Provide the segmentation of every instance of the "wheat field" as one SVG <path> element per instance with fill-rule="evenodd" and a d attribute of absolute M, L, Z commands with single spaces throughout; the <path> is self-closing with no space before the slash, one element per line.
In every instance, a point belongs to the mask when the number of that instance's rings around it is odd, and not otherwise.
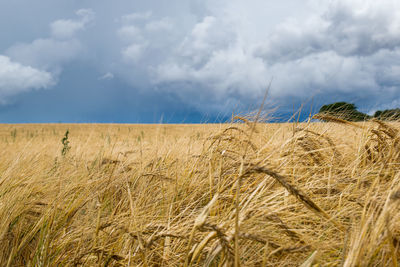
<path fill-rule="evenodd" d="M 0 126 L 0 266 L 275 266 L 398 266 L 400 238 L 400 124 L 375 121 L 360 123 L 351 123 L 339 120 L 327 123 L 288 123 L 284 124 L 254 123 L 240 117 L 237 123 L 188 125 L 56 124 L 12 125 L 7 123 Z"/>

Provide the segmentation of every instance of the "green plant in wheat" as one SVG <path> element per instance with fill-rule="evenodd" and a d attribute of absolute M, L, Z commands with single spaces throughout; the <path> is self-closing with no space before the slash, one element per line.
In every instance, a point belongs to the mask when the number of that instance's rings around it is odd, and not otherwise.
<path fill-rule="evenodd" d="M 17 136 L 17 129 L 13 129 L 11 132 L 11 135 L 13 139 L 14 142 Z"/>
<path fill-rule="evenodd" d="M 63 148 L 61 152 L 62 156 L 65 156 L 70 149 L 72 147 L 69 145 L 70 143 L 68 135 L 69 135 L 69 131 L 68 129 L 65 133 L 65 134 L 61 141 L 63 145 Z"/>

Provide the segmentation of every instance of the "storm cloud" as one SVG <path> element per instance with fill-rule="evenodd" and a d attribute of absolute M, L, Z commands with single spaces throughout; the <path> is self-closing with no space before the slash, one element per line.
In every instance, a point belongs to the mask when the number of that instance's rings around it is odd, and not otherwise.
<path fill-rule="evenodd" d="M 72 120 L 79 120 L 80 113 L 85 120 L 111 121 L 104 113 L 112 114 L 112 121 L 129 121 L 129 117 L 117 115 L 128 112 L 148 118 L 147 114 L 152 112 L 154 118 L 163 114 L 171 117 L 186 112 L 197 116 L 227 114 L 238 107 L 244 110 L 258 104 L 270 82 L 272 81 L 267 103 L 287 111 L 313 98 L 320 102 L 341 100 L 355 102 L 363 111 L 372 112 L 377 109 L 398 107 L 400 99 L 400 2 L 393 0 L 372 1 L 348 0 L 317 1 L 311 0 L 302 2 L 291 0 L 276 2 L 257 0 L 245 1 L 233 0 L 149 1 L 132 1 L 123 0 L 111 2 L 88 0 L 76 2 L 62 0 L 58 6 L 48 0 L 41 0 L 34 3 L 18 0 L 12 3 L 0 3 L 0 25 L 9 25 L 0 40 L 0 120 L 2 112 L 12 115 L 16 105 L 23 121 L 24 98 L 29 94 L 42 104 L 68 93 L 71 105 L 76 105 L 76 114 Z M 68 120 L 64 110 L 54 109 L 55 113 Z M 47 120 L 44 112 L 38 120 Z M 16 19 L 23 16 L 27 24 Z M 29 25 L 37 17 L 37 23 Z"/>

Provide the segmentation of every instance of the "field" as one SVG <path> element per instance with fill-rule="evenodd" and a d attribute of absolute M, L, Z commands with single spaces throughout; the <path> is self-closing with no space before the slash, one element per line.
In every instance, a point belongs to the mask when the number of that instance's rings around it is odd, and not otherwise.
<path fill-rule="evenodd" d="M 277 266 L 397 266 L 400 255 L 400 143 L 399 124 L 375 121 L 356 124 L 342 121 L 323 123 L 254 124 L 239 118 L 243 123 L 191 125 L 130 125 L 70 124 L 0 125 L 0 266 Z"/>

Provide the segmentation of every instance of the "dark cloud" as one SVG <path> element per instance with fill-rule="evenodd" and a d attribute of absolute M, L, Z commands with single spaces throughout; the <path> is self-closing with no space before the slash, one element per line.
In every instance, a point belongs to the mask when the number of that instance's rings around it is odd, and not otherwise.
<path fill-rule="evenodd" d="M 0 121 L 5 122 L 95 122 L 138 123 L 143 122 L 154 123 L 163 122 L 170 123 L 193 122 L 213 122 L 225 119 L 222 115 L 205 113 L 192 108 L 171 93 L 152 91 L 148 93 L 133 87 L 117 78 L 110 80 L 98 80 L 98 73 L 89 66 L 81 64 L 72 64 L 65 67 L 58 84 L 51 90 L 24 92 L 16 97 L 10 97 L 7 105 L 0 105 Z M 83 72 L 86 78 L 80 79 Z"/>
<path fill-rule="evenodd" d="M 305 3 L 292 0 L 276 2 L 253 0 L 245 2 L 237 0 L 139 1 L 118 0 L 113 2 L 89 0 L 79 1 L 60 1 L 40 0 L 33 3 L 21 0 L 0 2 L 0 30 L 5 33 L 0 40 L 0 57 L 4 71 L 0 70 L 1 120 L 56 120 L 83 121 L 157 121 L 163 114 L 175 122 L 189 114 L 190 120 L 200 120 L 205 113 L 214 118 L 219 114 L 229 114 L 233 109 L 250 110 L 258 104 L 272 78 L 268 104 L 280 108 L 282 114 L 288 114 L 302 103 L 314 99 L 314 105 L 334 100 L 354 101 L 365 111 L 372 112 L 380 107 L 388 108 L 400 105 L 400 2 L 393 0 L 374 1 L 348 0 L 322 1 L 309 0 Z M 54 105 L 57 99 L 64 99 L 67 104 Z M 11 79 L 22 73 L 20 81 Z M 10 75 L 10 66 L 17 67 Z M 34 113 L 24 112 L 34 108 Z M 36 79 L 27 79 L 33 75 Z"/>

